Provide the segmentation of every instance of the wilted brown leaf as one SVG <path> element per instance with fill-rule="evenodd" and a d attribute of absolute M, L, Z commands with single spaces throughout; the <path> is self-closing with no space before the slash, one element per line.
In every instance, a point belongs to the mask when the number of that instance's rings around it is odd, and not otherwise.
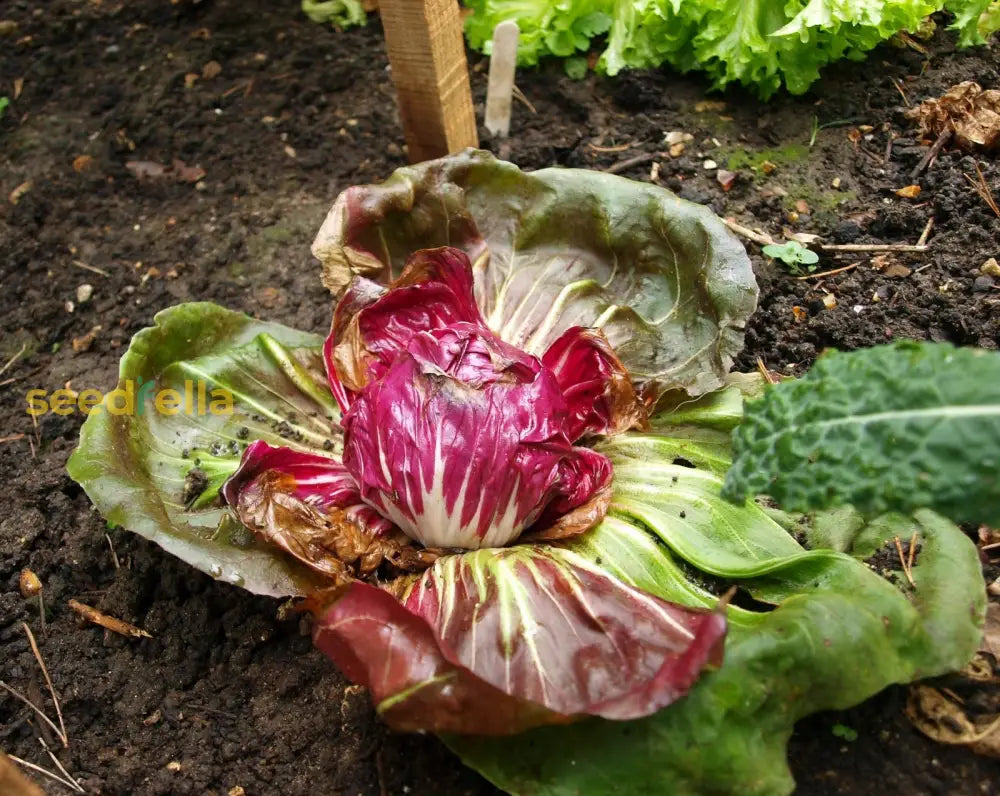
<path fill-rule="evenodd" d="M 184 85 L 185 89 L 191 89 L 195 84 L 199 78 L 199 74 L 191 72 L 185 74 L 184 79 Z"/>
<path fill-rule="evenodd" d="M 14 763 L 7 755 L 0 751 L 0 792 L 8 796 L 43 796 L 43 791 L 36 786 L 22 775 Z"/>
<path fill-rule="evenodd" d="M 97 333 L 103 328 L 99 325 L 94 327 L 86 334 L 80 337 L 73 338 L 72 343 L 72 348 L 75 353 L 80 353 L 88 351 L 93 346 Z"/>
<path fill-rule="evenodd" d="M 81 155 L 74 158 L 72 165 L 73 169 L 78 173 L 88 170 L 93 165 L 94 159 L 91 155 Z"/>
<path fill-rule="evenodd" d="M 911 686 L 906 708 L 906 713 L 911 722 L 923 733 L 939 743 L 968 746 L 974 753 L 1000 758 L 1000 715 L 991 715 L 984 718 L 980 717 L 974 722 L 966 714 L 960 702 L 934 687 L 924 684 Z"/>
<path fill-rule="evenodd" d="M 24 84 L 24 78 L 16 78 L 13 82 L 13 99 L 16 100 L 21 96 L 23 90 Z"/>
<path fill-rule="evenodd" d="M 954 86 L 939 98 L 926 100 L 918 106 L 907 111 L 906 116 L 918 123 L 920 134 L 935 139 L 947 130 L 953 131 L 955 143 L 962 149 L 971 150 L 976 148 L 991 149 L 1000 145 L 1000 90 L 995 89 L 983 90 L 980 85 L 972 81 L 965 81 Z"/>
<path fill-rule="evenodd" d="M 921 187 L 915 184 L 911 184 L 899 189 L 895 193 L 895 195 L 902 198 L 913 199 L 918 197 L 921 192 Z"/>
<path fill-rule="evenodd" d="M 284 550 L 311 568 L 330 578 L 334 585 L 349 583 L 354 578 L 372 575 L 385 561 L 403 571 L 421 570 L 432 564 L 439 554 L 430 548 L 418 549 L 400 532 L 376 536 L 344 510 L 331 507 L 324 512 L 289 493 L 286 474 L 270 471 L 258 477 L 251 487 L 241 490 L 235 510 L 241 521 L 259 538 Z"/>
<path fill-rule="evenodd" d="M 217 77 L 223 70 L 222 65 L 216 61 L 212 60 L 204 64 L 202 71 L 202 77 L 207 80 Z"/>
<path fill-rule="evenodd" d="M 883 271 L 884 275 L 893 278 L 903 278 L 907 277 L 912 273 L 911 269 L 899 263 L 891 263 Z"/>

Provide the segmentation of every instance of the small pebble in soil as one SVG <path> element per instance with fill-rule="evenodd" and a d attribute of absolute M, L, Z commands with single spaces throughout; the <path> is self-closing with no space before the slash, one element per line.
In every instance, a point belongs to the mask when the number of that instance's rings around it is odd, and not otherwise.
<path fill-rule="evenodd" d="M 90 300 L 94 290 L 92 285 L 85 283 L 78 286 L 76 291 L 77 304 L 83 304 Z"/>
<path fill-rule="evenodd" d="M 680 198 L 700 204 L 707 204 L 711 202 L 714 197 L 692 185 L 684 185 L 679 192 Z"/>
<path fill-rule="evenodd" d="M 989 276 L 978 276 L 974 281 L 973 286 L 973 292 L 986 292 L 993 289 L 995 284 L 994 279 Z"/>
<path fill-rule="evenodd" d="M 835 226 L 832 233 L 833 240 L 839 244 L 850 243 L 854 242 L 862 232 L 859 224 L 853 221 L 842 221 Z"/>

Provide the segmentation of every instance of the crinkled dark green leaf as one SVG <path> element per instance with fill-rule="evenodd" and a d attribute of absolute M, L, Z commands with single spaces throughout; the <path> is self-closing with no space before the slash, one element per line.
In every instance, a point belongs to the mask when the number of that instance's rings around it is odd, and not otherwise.
<path fill-rule="evenodd" d="M 726 496 L 736 499 L 755 494 L 769 494 L 786 510 L 803 511 L 849 503 L 868 515 L 929 507 L 957 521 L 1000 523 L 1000 354 L 986 350 L 906 341 L 849 353 L 832 353 L 820 359 L 804 378 L 775 386 L 759 401 L 751 404 L 734 437 L 735 462 L 726 477 Z"/>
<path fill-rule="evenodd" d="M 787 794 L 794 786 L 786 759 L 786 745 L 796 720 L 813 712 L 853 706 L 887 686 L 958 669 L 977 649 L 985 603 L 976 549 L 955 525 L 930 511 L 920 511 L 912 518 L 887 515 L 867 524 L 856 513 L 845 510 L 812 518 L 785 514 L 750 502 L 733 512 L 720 495 L 727 448 L 716 436 L 706 449 L 705 434 L 722 435 L 741 393 L 735 385 L 682 407 L 692 425 L 669 424 L 669 411 L 654 417 L 654 434 L 624 434 L 599 446 L 616 466 L 615 494 L 608 518 L 599 527 L 566 545 L 617 577 L 665 599 L 695 606 L 708 605 L 715 592 L 732 584 L 758 601 L 754 610 L 731 607 L 725 663 L 719 671 L 706 674 L 681 701 L 649 718 L 625 723 L 592 720 L 577 725 L 536 729 L 509 740 L 446 736 L 445 740 L 462 759 L 507 792 L 540 796 L 588 796 L 592 794 Z M 875 573 L 860 560 L 896 536 L 908 539 L 916 532 L 921 547 L 912 571 L 916 587 L 911 593 Z M 759 392 L 760 381 L 745 383 L 743 394 Z M 756 610 L 769 603 L 777 607 L 770 611 Z"/>
<path fill-rule="evenodd" d="M 742 342 L 745 321 L 756 305 L 757 289 L 745 250 L 707 208 L 683 200 L 660 187 L 594 171 L 553 168 L 527 173 L 485 152 L 470 150 L 457 155 L 400 169 L 383 184 L 348 188 L 336 201 L 313 245 L 313 253 L 323 262 L 325 284 L 337 291 L 358 274 L 386 281 L 399 275 L 409 255 L 419 249 L 450 245 L 464 250 L 474 265 L 476 298 L 488 325 L 506 341 L 538 356 L 570 326 L 598 327 L 604 331 L 633 378 L 652 395 L 677 387 L 695 395 L 720 386 Z"/>
<path fill-rule="evenodd" d="M 120 365 L 118 387 L 154 381 L 156 391 L 172 388 L 184 393 L 186 381 L 191 383 L 193 413 L 159 414 L 153 403 L 155 392 L 148 392 L 141 413 L 115 415 L 103 410 L 90 414 L 82 428 L 79 446 L 69 460 L 68 469 L 107 520 L 147 537 L 194 567 L 258 593 L 280 595 L 304 593 L 320 582 L 305 567 L 259 541 L 222 508 L 217 489 L 236 468 L 246 444 L 257 439 L 305 451 L 337 455 L 341 446 L 338 409 L 326 384 L 321 348 L 323 338 L 252 318 L 209 303 L 189 303 L 164 310 L 155 317 L 155 326 L 136 334 Z M 233 414 L 198 413 L 198 382 L 204 383 L 206 397 L 214 390 L 228 390 L 233 396 Z"/>

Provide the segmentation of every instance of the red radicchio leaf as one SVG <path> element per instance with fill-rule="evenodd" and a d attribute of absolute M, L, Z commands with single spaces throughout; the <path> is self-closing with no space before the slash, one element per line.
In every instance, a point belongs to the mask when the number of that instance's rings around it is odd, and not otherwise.
<path fill-rule="evenodd" d="M 562 430 L 566 417 L 564 398 L 552 374 L 531 357 L 469 324 L 455 324 L 451 328 L 415 335 L 380 380 L 369 383 L 342 420 L 345 430 L 344 464 L 358 482 L 363 499 L 397 524 L 408 536 L 430 546 L 474 548 L 503 546 L 517 538 L 554 500 L 569 509 L 582 504 L 611 481 L 610 462 L 595 471 L 593 457 L 602 455 L 573 447 Z M 594 472 L 589 482 L 573 473 Z M 587 461 L 574 468 L 572 461 L 587 456 Z M 602 511 L 585 527 L 590 527 L 603 517 Z"/>
<path fill-rule="evenodd" d="M 324 348 L 331 387 L 344 411 L 349 407 L 352 393 L 360 391 L 369 382 L 382 376 L 397 354 L 404 350 L 416 332 L 445 329 L 457 323 L 468 323 L 486 329 L 474 298 L 471 266 L 465 254 L 457 249 L 443 247 L 415 252 L 409 259 L 403 273 L 386 290 L 366 279 L 355 280 L 338 304 L 331 332 Z"/>
<path fill-rule="evenodd" d="M 317 619 L 313 641 L 353 680 L 370 688 L 380 713 L 396 729 L 477 734 L 505 734 L 587 715 L 625 721 L 651 714 L 686 694 L 706 664 L 721 665 L 726 622 L 723 614 L 674 605 L 619 582 L 585 560 L 565 550 L 525 545 L 503 550 L 485 550 L 440 559 L 417 580 L 399 602 L 372 585 L 356 582 Z"/>
<path fill-rule="evenodd" d="M 629 375 L 602 331 L 573 326 L 552 343 L 542 358 L 542 363 L 554 373 L 566 399 L 570 417 L 566 430 L 570 439 L 575 440 L 586 433 L 613 435 L 635 427 L 644 428 L 648 424 L 646 410 L 636 393 Z"/>

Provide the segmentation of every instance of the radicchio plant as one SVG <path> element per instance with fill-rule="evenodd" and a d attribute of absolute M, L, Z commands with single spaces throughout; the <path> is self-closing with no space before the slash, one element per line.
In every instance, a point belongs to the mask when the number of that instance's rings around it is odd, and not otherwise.
<path fill-rule="evenodd" d="M 487 326 L 475 300 L 472 266 L 462 250 L 444 247 L 414 252 L 400 276 L 388 288 L 359 276 L 338 302 L 324 352 L 330 387 L 343 413 L 343 461 L 254 442 L 221 492 L 244 525 L 333 580 L 318 612 L 314 641 L 354 680 L 371 688 L 383 716 L 398 728 L 500 734 L 589 714 L 625 720 L 653 713 L 686 692 L 706 664 L 720 664 L 726 624 L 722 613 L 677 606 L 628 586 L 568 550 L 544 544 L 583 534 L 605 518 L 614 470 L 606 455 L 573 444 L 585 436 L 610 435 L 647 424 L 646 409 L 602 331 L 571 326 L 538 358 L 504 341 Z"/>
<path fill-rule="evenodd" d="M 353 681 L 370 685 L 379 712 L 399 729 L 439 729 L 462 760 L 507 791 L 545 796 L 620 792 L 785 794 L 794 788 L 784 751 L 795 722 L 808 714 L 855 704 L 889 685 L 961 668 L 980 642 L 984 597 L 976 548 L 955 525 L 927 511 L 872 520 L 838 510 L 801 518 L 721 499 L 723 479 L 732 462 L 731 432 L 743 418 L 743 401 L 760 398 L 766 382 L 757 375 L 728 373 L 757 295 L 747 254 L 711 212 L 657 187 L 598 172 L 553 168 L 528 173 L 479 151 L 399 169 L 382 184 L 350 187 L 340 195 L 313 244 L 326 284 L 340 299 L 329 339 L 203 302 L 165 309 L 133 338 L 119 368 L 119 388 L 139 381 L 182 391 L 194 379 L 233 394 L 233 414 L 159 414 L 149 397 L 142 413 L 90 412 L 67 468 L 108 522 L 136 532 L 215 578 L 267 596 L 303 596 L 315 613 L 315 640 Z M 904 592 L 861 562 L 885 544 L 918 536 L 919 548 Z M 724 624 L 714 583 L 737 584 L 763 611 L 728 605 Z M 693 684 L 705 665 L 718 661 L 725 631 L 725 663 Z M 738 491 L 775 486 L 757 474 Z M 746 460 L 734 472 L 754 475 Z"/>

